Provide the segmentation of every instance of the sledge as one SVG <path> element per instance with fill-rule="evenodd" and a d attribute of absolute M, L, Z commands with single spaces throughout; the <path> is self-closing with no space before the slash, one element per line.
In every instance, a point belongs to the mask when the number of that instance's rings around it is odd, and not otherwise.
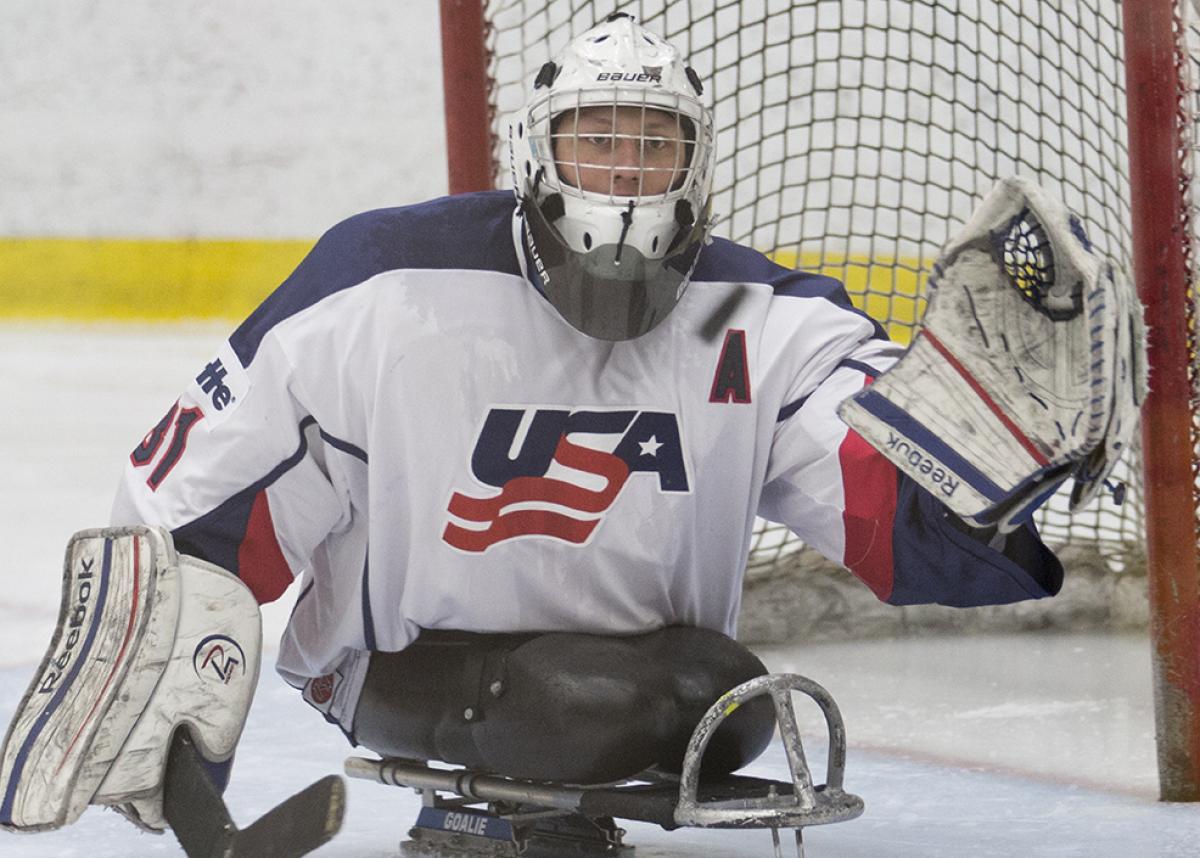
<path fill-rule="evenodd" d="M 681 828 L 770 829 L 776 858 L 783 858 L 780 830 L 792 830 L 798 856 L 804 858 L 803 828 L 851 820 L 863 814 L 863 799 L 843 790 L 846 744 L 843 722 L 833 699 L 821 685 L 797 674 L 773 674 L 751 679 L 722 696 L 708 711 L 694 730 L 679 775 L 652 770 L 618 783 L 588 786 L 524 780 L 460 768 L 432 766 L 423 761 L 350 757 L 344 765 L 347 776 L 412 789 L 423 795 L 423 806 L 401 849 L 405 856 L 524 858 L 547 856 L 632 856 L 634 847 L 626 843 L 616 819 L 654 823 L 667 830 Z M 732 775 L 700 781 L 701 762 L 712 734 L 727 717 L 748 700 L 768 694 L 773 699 L 779 735 L 790 767 L 791 781 Z M 828 731 L 829 749 L 825 783 L 815 786 L 805 755 L 791 697 L 794 691 L 812 698 L 823 713 Z"/>

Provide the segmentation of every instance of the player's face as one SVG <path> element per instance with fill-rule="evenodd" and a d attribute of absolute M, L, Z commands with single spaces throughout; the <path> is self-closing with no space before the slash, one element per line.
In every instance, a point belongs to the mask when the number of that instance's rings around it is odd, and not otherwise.
<path fill-rule="evenodd" d="M 660 195 L 681 184 L 686 175 L 686 158 L 689 146 L 678 115 L 664 111 L 634 106 L 592 106 L 566 112 L 556 123 L 553 132 L 553 150 L 560 178 L 563 182 L 588 192 L 625 197 Z"/>

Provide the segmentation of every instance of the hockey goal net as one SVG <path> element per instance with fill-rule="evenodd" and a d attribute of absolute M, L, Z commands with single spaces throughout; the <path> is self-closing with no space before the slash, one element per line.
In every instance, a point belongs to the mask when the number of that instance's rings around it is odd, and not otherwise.
<path fill-rule="evenodd" d="M 907 343 L 922 315 L 924 282 L 940 247 L 966 219 L 997 178 L 1014 174 L 1030 175 L 1083 216 L 1096 247 L 1131 270 L 1125 116 L 1122 111 L 1124 83 L 1118 3 L 1102 2 L 1087 15 L 1075 3 L 999 2 L 920 3 L 909 0 L 818 0 L 814 2 L 645 2 L 619 5 L 679 46 L 711 90 L 717 129 L 714 211 L 721 216 L 716 233 L 766 252 L 785 265 L 826 273 L 843 280 L 856 303 L 884 324 L 892 338 Z M 540 65 L 570 38 L 612 11 L 611 4 L 528 0 L 487 4 L 493 183 L 508 187 L 504 142 L 507 116 L 522 105 Z M 1068 515 L 1064 492 L 1047 505 L 1038 521 L 1049 542 L 1096 546 L 1116 571 L 1141 560 L 1143 501 L 1140 483 L 1125 464 L 1116 476 L 1129 486 L 1119 506 L 1108 492 L 1079 514 Z M 768 574 L 800 546 L 783 528 L 761 524 L 748 563 L 749 575 Z"/>
<path fill-rule="evenodd" d="M 1184 331 L 1192 331 L 1192 169 L 1196 30 L 1189 22 L 1191 0 L 1148 0 L 1123 6 L 1116 0 L 650 0 L 623 3 L 553 0 L 442 0 L 452 191 L 508 185 L 504 147 L 507 116 L 522 104 L 540 65 L 572 37 L 615 10 L 630 12 L 681 48 L 710 91 L 718 131 L 714 210 L 722 215 L 716 233 L 766 252 L 781 263 L 841 278 L 857 304 L 883 323 L 893 338 L 907 343 L 922 315 L 925 280 L 941 245 L 965 222 L 984 193 L 1001 177 L 1019 173 L 1033 178 L 1082 216 L 1096 249 L 1133 277 L 1133 248 L 1168 242 L 1181 267 L 1171 309 Z M 1038 525 L 1051 545 L 1085 547 L 1115 575 L 1145 573 L 1147 500 L 1140 448 L 1113 475 L 1126 489 L 1107 493 L 1073 516 L 1061 492 L 1039 514 Z M 1196 625 L 1196 442 L 1196 352 L 1186 332 L 1181 352 L 1152 356 L 1152 387 L 1160 387 L 1163 360 L 1176 364 L 1183 381 L 1173 394 L 1185 441 L 1179 458 L 1147 467 L 1148 472 L 1185 471 L 1173 499 L 1158 501 L 1157 520 L 1168 507 L 1178 514 L 1166 540 L 1183 543 L 1185 622 Z M 1128 23 L 1166 29 L 1165 38 L 1143 81 L 1161 97 L 1140 113 L 1168 112 L 1157 127 L 1143 121 L 1140 132 L 1166 144 L 1175 169 L 1140 166 L 1129 132 L 1140 121 L 1126 96 Z M 765 576 L 800 557 L 800 545 L 784 529 L 765 523 L 757 529 L 747 574 Z M 1166 216 L 1165 237 L 1138 238 L 1130 184 Z M 1194 797 L 1200 798 L 1200 729 L 1188 720 L 1183 756 Z M 1191 687 L 1181 692 L 1195 707 L 1200 687 L 1192 667 Z M 1200 631 L 1192 630 L 1183 645 L 1197 645 Z M 1131 153 L 1134 157 L 1139 182 L 1131 183 Z"/>

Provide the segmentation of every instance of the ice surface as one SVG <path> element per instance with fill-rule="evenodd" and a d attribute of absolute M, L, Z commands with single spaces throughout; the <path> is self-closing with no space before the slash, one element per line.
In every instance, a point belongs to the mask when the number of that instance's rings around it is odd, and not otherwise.
<path fill-rule="evenodd" d="M 1148 641 L 1140 635 L 1024 635 L 1007 637 L 925 638 L 766 648 L 759 652 L 773 670 L 802 672 L 828 687 L 842 709 L 850 739 L 845 788 L 864 797 L 868 810 L 859 820 L 806 832 L 808 858 L 964 856 L 1194 856 L 1200 854 L 1200 806 L 1157 803 Z M 72 531 L 104 524 L 121 461 L 219 345 L 225 326 L 99 327 L 0 325 L 0 449 L 4 464 L 0 509 L 0 588 L 0 723 L 6 723 L 47 643 L 57 611 L 62 551 Z M 306 783 L 339 769 L 351 746 L 270 671 L 270 651 L 227 795 L 235 820 L 243 826 Z M 58 832 L 24 836 L 0 834 L 0 858 L 104 858 L 183 854 L 172 837 L 143 835 L 112 813 L 92 808 L 73 826 Z M 357 858 L 391 857 L 416 815 L 419 799 L 407 791 L 350 780 L 347 820 L 342 834 L 316 854 Z M 641 858 L 769 856 L 772 844 L 767 832 L 664 831 L 630 822 L 628 838 Z M 809 756 L 820 781 L 823 763 L 817 710 L 798 707 L 809 731 Z M 290 593 L 266 612 L 266 638 L 276 640 L 290 604 Z M 786 770 L 781 750 L 774 748 L 750 771 L 782 778 Z"/>

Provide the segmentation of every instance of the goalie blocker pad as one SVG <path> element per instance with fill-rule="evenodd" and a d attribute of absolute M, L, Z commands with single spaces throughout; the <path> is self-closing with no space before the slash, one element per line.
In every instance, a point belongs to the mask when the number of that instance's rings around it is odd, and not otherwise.
<path fill-rule="evenodd" d="M 257 603 L 242 582 L 219 567 L 175 553 L 169 533 L 157 528 L 125 527 L 83 531 L 74 536 L 67 547 L 59 620 L 49 648 L 12 721 L 0 753 L 0 825 L 10 830 L 35 831 L 57 828 L 75 821 L 89 803 L 112 805 L 141 827 L 159 831 L 167 825 L 162 810 L 162 784 L 173 731 L 185 723 L 206 759 L 218 763 L 229 759 L 240 735 L 257 680 L 262 633 Z"/>
<path fill-rule="evenodd" d="M 840 417 L 914 481 L 975 527 L 995 525 L 1003 532 L 1014 530 L 1072 474 L 1077 480 L 1072 510 L 1094 497 L 1132 436 L 1146 386 L 1141 306 L 1129 285 L 1095 254 L 1080 220 L 1027 179 L 1009 178 L 996 185 L 958 236 L 943 250 L 929 280 L 927 312 L 912 345 L 897 364 L 839 407 Z"/>

